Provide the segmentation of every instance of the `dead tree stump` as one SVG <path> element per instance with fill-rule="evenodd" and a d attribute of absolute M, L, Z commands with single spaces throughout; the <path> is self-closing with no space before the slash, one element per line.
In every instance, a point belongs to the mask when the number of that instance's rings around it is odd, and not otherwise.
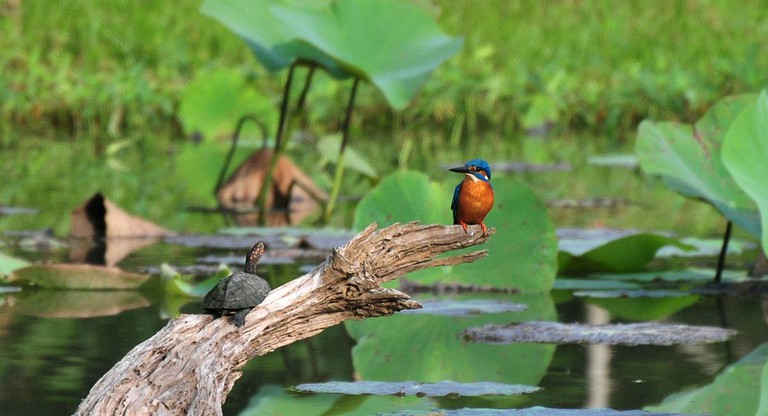
<path fill-rule="evenodd" d="M 392 314 L 400 310 L 421 308 L 419 304 L 400 291 L 382 288 L 381 284 L 413 271 L 439 266 L 472 262 L 486 255 L 486 250 L 448 257 L 437 257 L 440 253 L 484 243 L 488 237 L 481 234 L 479 226 L 473 226 L 469 235 L 459 226 L 395 224 L 376 232 L 376 224 L 369 226 L 345 245 L 334 250 L 324 262 L 311 272 L 271 291 L 263 303 L 250 312 L 243 327 L 237 329 L 227 318 L 214 320 L 208 315 L 184 315 L 172 320 L 152 337 L 135 347 L 96 383 L 76 411 L 75 415 L 221 415 L 223 403 L 248 360 L 299 340 L 310 337 L 327 328 L 349 319 L 362 319 Z"/>

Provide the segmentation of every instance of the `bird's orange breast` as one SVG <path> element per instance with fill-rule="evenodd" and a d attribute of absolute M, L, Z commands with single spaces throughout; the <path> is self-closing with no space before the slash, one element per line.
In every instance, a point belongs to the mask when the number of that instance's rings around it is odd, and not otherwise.
<path fill-rule="evenodd" d="M 467 224 L 477 224 L 482 223 L 484 219 L 493 206 L 494 202 L 494 196 L 492 188 L 488 182 L 480 181 L 474 181 L 466 177 L 463 182 L 460 190 L 458 204 L 458 211 L 457 215 L 458 219 Z"/>

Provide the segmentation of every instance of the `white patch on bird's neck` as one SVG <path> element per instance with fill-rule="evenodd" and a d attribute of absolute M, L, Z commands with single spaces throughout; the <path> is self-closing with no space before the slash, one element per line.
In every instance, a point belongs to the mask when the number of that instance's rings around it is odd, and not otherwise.
<path fill-rule="evenodd" d="M 466 176 L 470 178 L 473 182 L 477 182 L 482 180 L 478 178 L 472 173 L 465 173 Z M 486 182 L 490 180 L 489 179 L 486 175 L 483 175 L 485 179 Z"/>

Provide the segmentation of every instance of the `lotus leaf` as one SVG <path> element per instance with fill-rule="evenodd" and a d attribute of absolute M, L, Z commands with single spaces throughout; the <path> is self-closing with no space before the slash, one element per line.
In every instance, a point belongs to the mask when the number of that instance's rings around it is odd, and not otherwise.
<path fill-rule="evenodd" d="M 764 91 L 756 101 L 756 104 L 743 111 L 733 123 L 728 131 L 723 145 L 722 154 L 723 162 L 735 181 L 756 203 L 759 209 L 762 225 L 768 224 L 768 159 L 768 94 Z M 768 230 L 763 225 L 761 235 L 763 250 L 768 254 Z"/>

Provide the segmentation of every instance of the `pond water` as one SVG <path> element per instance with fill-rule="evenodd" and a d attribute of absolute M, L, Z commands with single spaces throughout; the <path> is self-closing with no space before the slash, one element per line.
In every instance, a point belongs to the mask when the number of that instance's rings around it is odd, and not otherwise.
<path fill-rule="evenodd" d="M 560 276 L 553 293 L 538 296 L 490 293 L 414 294 L 415 299 L 459 302 L 490 300 L 525 304 L 528 310 L 454 316 L 422 314 L 403 314 L 333 327 L 316 336 L 250 361 L 223 407 L 226 415 L 285 414 L 373 414 L 410 410 L 532 407 L 641 409 L 667 401 L 664 411 L 680 411 L 687 402 L 703 402 L 700 413 L 719 415 L 756 415 L 768 405 L 761 401 L 767 352 L 764 303 L 760 297 L 680 295 L 694 284 L 657 279 L 641 284 L 643 288 L 671 290 L 674 294 L 664 298 L 602 298 L 583 291 L 594 289 L 581 281 Z M 71 414 L 96 380 L 129 350 L 164 326 L 171 314 L 200 312 L 199 300 L 179 301 L 132 291 L 82 292 L 27 289 L 0 295 L 0 410 L 9 415 Z M 77 148 L 83 144 L 55 142 L 43 147 L 30 142 L 11 152 L 0 152 L 0 175 L 9 179 L 0 190 L 0 204 L 36 208 L 38 213 L 0 216 L 1 251 L 34 262 L 68 262 L 74 242 L 65 238 L 70 211 L 98 188 L 130 210 L 184 233 L 212 233 L 232 224 L 222 217 L 181 211 L 177 208 L 202 201 L 184 199 L 185 189 L 177 184 L 162 152 L 127 152 L 118 158 L 130 175 Z M 592 165 L 579 153 L 580 143 L 567 141 L 539 144 L 539 162 L 570 162 L 571 171 L 515 174 L 544 200 L 551 202 L 550 214 L 558 227 L 639 229 L 673 231 L 680 235 L 717 238 L 724 223 L 708 206 L 678 197 L 633 170 Z M 554 320 L 567 323 L 622 323 L 650 320 L 737 329 L 738 334 L 726 342 L 667 346 L 638 346 L 526 344 L 484 345 L 463 341 L 456 335 L 469 327 L 534 320 Z M 452 378 L 459 382 L 490 381 L 539 387 L 539 391 L 518 396 L 442 397 L 384 396 L 301 393 L 293 387 L 308 382 L 363 380 L 435 382 Z M 166 263 L 180 267 L 226 260 L 237 268 L 247 247 L 229 248 L 195 247 L 162 241 L 133 252 L 118 263 L 123 269 L 144 271 Z M 288 264 L 261 265 L 258 273 L 276 285 L 298 276 L 321 260 L 310 256 Z M 690 266 L 713 267 L 713 255 L 690 258 L 663 258 L 650 265 L 656 271 Z M 579 200 L 596 197 L 628 200 L 587 209 L 566 207 L 551 201 Z M 347 203 L 336 225 L 348 224 L 354 200 Z M 731 269 L 741 269 L 748 254 L 728 257 Z M 439 179 L 448 178 L 437 165 L 424 169 Z M 366 326 L 378 328 L 381 337 L 364 335 Z"/>

